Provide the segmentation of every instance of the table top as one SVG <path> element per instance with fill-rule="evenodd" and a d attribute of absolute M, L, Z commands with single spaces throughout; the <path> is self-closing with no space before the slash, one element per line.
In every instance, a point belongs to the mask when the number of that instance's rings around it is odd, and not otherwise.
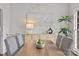
<path fill-rule="evenodd" d="M 35 43 L 35 41 L 27 39 L 25 42 L 24 48 L 23 46 L 18 53 L 17 52 L 16 56 L 64 56 L 64 54 L 61 50 L 57 49 L 54 43 L 50 40 L 45 40 L 45 47 L 42 49 L 37 49 Z"/>

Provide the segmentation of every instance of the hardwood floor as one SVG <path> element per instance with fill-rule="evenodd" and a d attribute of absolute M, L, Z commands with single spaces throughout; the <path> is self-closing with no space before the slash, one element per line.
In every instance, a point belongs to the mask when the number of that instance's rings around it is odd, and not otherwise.
<path fill-rule="evenodd" d="M 25 43 L 24 47 L 22 47 L 18 53 L 17 52 L 16 56 L 64 56 L 64 53 L 60 50 L 57 49 L 54 43 L 50 40 L 45 40 L 46 42 L 46 44 L 44 48 L 42 49 L 37 49 L 35 44 L 35 40 L 32 40 L 30 36 L 25 36 Z"/>

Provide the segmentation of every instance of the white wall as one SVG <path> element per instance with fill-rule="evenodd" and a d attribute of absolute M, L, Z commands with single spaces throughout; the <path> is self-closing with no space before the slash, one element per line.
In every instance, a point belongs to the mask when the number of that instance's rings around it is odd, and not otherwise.
<path fill-rule="evenodd" d="M 1 48 L 2 44 L 1 42 L 3 39 L 2 40 L 3 37 L 3 27 L 2 16 L 2 9 L 0 7 L 0 50 L 1 52 Z"/>
<path fill-rule="evenodd" d="M 68 11 L 69 13 L 68 8 L 68 4 L 11 4 L 11 8 L 10 6 L 11 10 L 11 17 L 10 24 L 11 22 L 10 27 L 10 33 L 14 33 L 18 32 L 25 33 L 26 29 L 25 31 L 25 27 L 24 24 L 25 26 L 24 22 L 26 17 L 26 14 L 32 13 L 36 13 L 43 14 L 44 13 L 45 15 L 45 13 L 50 15 L 51 14 L 53 18 L 52 21 L 52 27 L 55 32 L 56 35 L 58 32 L 59 26 L 60 26 L 58 22 L 57 21 L 60 17 L 64 15 L 68 15 Z M 63 26 L 63 25 L 62 24 L 62 26 Z"/>
<path fill-rule="evenodd" d="M 10 26 L 9 28 L 10 23 L 9 25 L 10 15 L 10 5 L 8 4 L 0 4 L 0 8 L 2 9 L 3 15 L 3 41 L 1 41 L 1 44 L 4 46 L 0 47 L 1 49 L 0 53 L 5 53 L 6 50 L 4 42 L 3 42 L 6 37 L 6 34 L 10 32 L 9 31 Z M 4 48 L 4 49 L 3 50 L 3 48 Z"/>

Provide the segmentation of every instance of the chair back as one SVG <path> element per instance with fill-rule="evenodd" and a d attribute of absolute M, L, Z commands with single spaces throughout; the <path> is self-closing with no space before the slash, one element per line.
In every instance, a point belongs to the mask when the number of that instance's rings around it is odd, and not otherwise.
<path fill-rule="evenodd" d="M 15 36 L 11 36 L 9 37 L 8 37 L 4 40 L 5 42 L 7 53 L 8 56 L 12 56 L 15 55 L 18 50 L 18 45 L 17 44 L 16 37 Z"/>
<path fill-rule="evenodd" d="M 61 45 L 61 49 L 64 51 L 68 49 L 70 49 L 72 41 L 72 38 L 68 37 L 63 37 Z"/>
<path fill-rule="evenodd" d="M 18 42 L 18 47 L 21 48 L 24 44 L 25 40 L 24 39 L 24 35 L 22 34 L 18 34 L 20 33 L 16 34 L 17 44 Z"/>

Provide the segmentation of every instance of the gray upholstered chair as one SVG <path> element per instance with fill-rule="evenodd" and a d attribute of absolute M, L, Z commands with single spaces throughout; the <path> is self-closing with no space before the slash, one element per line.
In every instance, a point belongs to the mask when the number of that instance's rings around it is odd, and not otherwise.
<path fill-rule="evenodd" d="M 65 55 L 69 55 L 70 54 L 72 41 L 73 41 L 72 38 L 60 35 L 58 35 L 56 42 L 56 47 L 64 52 Z"/>
<path fill-rule="evenodd" d="M 8 37 L 4 40 L 5 42 L 7 53 L 8 56 L 12 56 L 15 55 L 18 50 L 19 49 L 17 44 L 16 37 L 14 36 L 10 36 Z"/>
<path fill-rule="evenodd" d="M 18 45 L 19 48 L 23 47 L 23 46 L 25 42 L 24 35 L 19 33 L 17 33 L 16 36 L 16 38 Z"/>
<path fill-rule="evenodd" d="M 65 51 L 66 50 L 70 49 L 72 41 L 72 38 L 68 37 L 63 37 L 61 45 L 61 50 Z"/>
<path fill-rule="evenodd" d="M 72 38 L 68 37 L 63 37 L 62 43 L 61 46 L 61 50 L 63 51 L 66 56 L 67 56 L 71 55 L 71 51 L 72 49 L 71 45 L 73 41 Z"/>

